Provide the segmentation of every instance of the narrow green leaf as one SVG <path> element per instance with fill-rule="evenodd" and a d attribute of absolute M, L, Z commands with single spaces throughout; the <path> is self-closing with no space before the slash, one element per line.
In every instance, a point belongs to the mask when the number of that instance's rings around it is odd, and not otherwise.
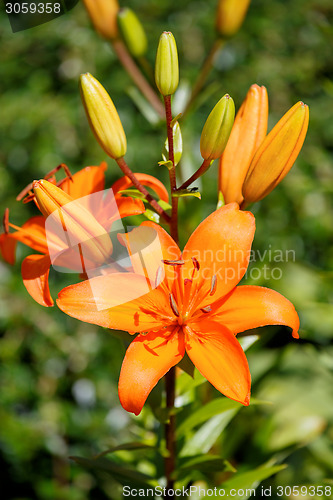
<path fill-rule="evenodd" d="M 177 366 L 180 368 L 189 375 L 189 376 L 193 378 L 194 377 L 194 373 L 195 367 L 193 363 L 190 359 L 187 353 L 185 351 L 185 354 L 181 361 L 179 362 Z"/>
<path fill-rule="evenodd" d="M 172 194 L 173 197 L 181 198 L 186 197 L 195 197 L 201 200 L 201 195 L 197 188 L 188 188 L 190 189 L 185 189 L 179 190 L 173 193 Z"/>
<path fill-rule="evenodd" d="M 146 475 L 137 471 L 124 466 L 107 459 L 103 457 L 94 459 L 87 459 L 85 458 L 72 456 L 71 459 L 73 460 L 79 465 L 87 469 L 106 472 L 122 485 L 132 485 L 146 487 L 156 485 L 156 483 L 153 479 Z"/>
<path fill-rule="evenodd" d="M 215 443 L 225 428 L 235 415 L 239 409 L 240 408 L 229 410 L 213 417 L 202 425 L 196 433 L 188 440 L 186 442 L 180 453 L 181 457 L 196 455 L 200 453 L 207 453 Z"/>
<path fill-rule="evenodd" d="M 131 189 L 125 189 L 118 192 L 121 194 L 123 194 L 131 197 L 137 199 L 146 200 L 145 196 L 138 190 L 133 188 Z"/>
<path fill-rule="evenodd" d="M 182 423 L 178 428 L 177 432 L 177 436 L 180 438 L 181 437 L 196 426 L 202 423 L 215 416 L 227 411 L 236 409 L 240 409 L 242 406 L 241 404 L 230 399 L 223 397 L 225 398 L 218 398 L 211 401 L 205 405 L 201 407 L 193 413 L 185 420 Z"/>
<path fill-rule="evenodd" d="M 105 456 L 105 455 L 119 451 L 126 450 L 136 450 L 145 449 L 156 450 L 156 447 L 144 443 L 136 442 L 129 442 L 131 443 L 127 443 L 110 448 L 99 454 L 95 457 L 94 458 L 96 459 Z"/>
<path fill-rule="evenodd" d="M 222 484 L 222 490 L 229 491 L 232 489 L 254 489 L 265 479 L 270 477 L 280 471 L 285 469 L 288 465 L 283 464 L 281 465 L 267 466 L 265 465 L 251 471 L 247 471 L 242 473 L 237 473 L 231 478 Z M 248 498 L 245 496 L 241 498 Z"/>
<path fill-rule="evenodd" d="M 150 209 L 146 209 L 144 213 L 143 214 L 147 219 L 156 223 L 159 223 L 160 219 L 160 217 L 157 213 Z"/>

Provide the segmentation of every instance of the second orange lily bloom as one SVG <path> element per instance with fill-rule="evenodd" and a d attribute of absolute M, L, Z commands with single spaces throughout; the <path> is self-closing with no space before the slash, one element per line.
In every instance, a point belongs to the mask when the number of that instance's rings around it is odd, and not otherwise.
<path fill-rule="evenodd" d="M 0 251 L 6 261 L 13 264 L 15 260 L 16 243 L 20 241 L 39 253 L 30 255 L 23 260 L 21 269 L 24 284 L 31 296 L 40 304 L 48 307 L 54 304 L 50 293 L 48 280 L 52 257 L 59 255 L 59 264 L 81 273 L 85 264 L 96 266 L 107 260 L 112 253 L 112 243 L 107 233 L 116 219 L 141 214 L 146 210 L 142 200 L 123 196 L 121 191 L 133 185 L 127 177 L 121 178 L 114 183 L 106 197 L 94 195 L 99 192 L 103 193 L 105 185 L 105 171 L 108 165 L 104 162 L 99 166 L 92 166 L 84 168 L 72 176 L 72 179 L 66 178 L 61 184 L 61 188 L 55 185 L 55 179 L 37 181 L 33 183 L 36 204 L 43 215 L 30 218 L 21 228 L 5 220 L 5 232 L 0 235 Z M 137 173 L 136 176 L 141 183 L 153 189 L 160 199 L 168 202 L 168 194 L 163 184 L 151 175 Z M 68 244 L 70 240 L 72 244 L 83 242 L 85 254 L 83 263 L 75 250 L 71 252 Z M 47 219 L 50 214 L 56 215 L 47 228 Z M 9 232 L 10 227 L 15 232 Z"/>
<path fill-rule="evenodd" d="M 267 136 L 268 106 L 268 98 L 265 86 L 252 85 L 242 105 L 237 114 L 229 140 L 224 152 L 220 159 L 219 172 L 219 189 L 223 196 L 225 203 L 235 202 L 245 205 L 260 200 L 272 191 L 287 174 L 293 165 L 304 143 L 309 121 L 309 108 L 302 102 L 298 102 L 284 115 Z"/>
<path fill-rule="evenodd" d="M 299 319 L 293 305 L 285 298 L 276 292 L 263 287 L 251 286 L 237 286 L 247 270 L 255 227 L 254 216 L 249 212 L 240 211 L 237 203 L 225 206 L 213 213 L 201 223 L 192 235 L 182 253 L 172 238 L 159 226 L 151 222 L 146 222 L 125 236 L 120 237 L 131 257 L 133 271 L 99 276 L 64 289 L 60 292 L 57 303 L 61 310 L 75 318 L 109 328 L 127 331 L 132 334 L 138 333 L 128 348 L 122 365 L 119 383 L 119 396 L 122 406 L 128 411 L 139 414 L 151 390 L 170 368 L 180 362 L 186 351 L 194 364 L 213 386 L 225 395 L 245 405 L 249 404 L 251 379 L 248 365 L 244 352 L 234 335 L 245 330 L 271 324 L 286 325 L 292 328 L 294 338 L 298 336 Z M 142 251 L 145 246 L 145 234 L 152 230 L 158 237 L 163 254 L 151 252 L 143 264 Z M 147 282 L 151 289 L 147 294 Z"/>

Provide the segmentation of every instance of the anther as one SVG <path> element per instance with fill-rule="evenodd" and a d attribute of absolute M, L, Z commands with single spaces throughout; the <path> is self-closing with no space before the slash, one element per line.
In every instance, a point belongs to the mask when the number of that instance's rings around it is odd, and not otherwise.
<path fill-rule="evenodd" d="M 148 335 L 148 331 L 146 332 L 142 332 L 140 333 L 143 337 L 144 336 Z"/>
<path fill-rule="evenodd" d="M 175 315 L 175 316 L 179 317 L 180 316 L 179 313 L 177 306 L 177 305 L 171 292 L 169 295 L 169 297 L 170 305 L 172 310 Z"/>
<path fill-rule="evenodd" d="M 210 293 L 211 297 L 216 291 L 217 283 L 217 276 L 215 275 L 213 275 L 211 283 Z"/>
<path fill-rule="evenodd" d="M 208 313 L 212 311 L 210 310 L 212 310 L 210 306 L 205 306 L 207 307 L 201 308 L 201 311 L 204 313 Z"/>
<path fill-rule="evenodd" d="M 156 273 L 155 284 L 155 288 L 157 288 L 160 284 L 162 280 L 162 276 L 163 268 L 160 266 L 159 266 Z"/>
<path fill-rule="evenodd" d="M 196 270 L 199 270 L 200 269 L 200 265 L 198 261 L 195 257 L 190 258 L 192 259 L 193 265 Z"/>
<path fill-rule="evenodd" d="M 166 260 L 162 260 L 162 261 L 164 264 L 173 266 L 184 265 L 185 261 L 183 260 L 170 260 L 164 259 Z"/>
<path fill-rule="evenodd" d="M 3 220 L 3 226 L 5 234 L 8 234 L 9 232 L 9 208 L 6 208 L 4 213 Z"/>
<path fill-rule="evenodd" d="M 190 279 L 186 278 L 185 280 L 184 278 L 184 285 L 186 286 L 190 284 L 192 284 L 193 280 L 192 282 L 192 279 Z"/>

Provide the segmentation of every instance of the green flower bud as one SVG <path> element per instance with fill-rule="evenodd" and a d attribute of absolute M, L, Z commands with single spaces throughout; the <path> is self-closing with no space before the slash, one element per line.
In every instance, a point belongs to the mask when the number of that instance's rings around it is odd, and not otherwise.
<path fill-rule="evenodd" d="M 173 34 L 170 32 L 163 32 L 160 37 L 157 51 L 155 67 L 155 78 L 156 84 L 161 94 L 164 96 L 172 95 L 176 90 L 178 85 L 179 79 L 178 53 L 176 43 Z"/>
<path fill-rule="evenodd" d="M 125 155 L 127 147 L 126 137 L 117 111 L 109 95 L 102 85 L 90 74 L 87 73 L 80 76 L 80 88 L 82 101 L 85 109 L 90 126 L 97 140 L 106 153 L 113 159 L 117 159 Z"/>
<path fill-rule="evenodd" d="M 235 115 L 235 108 L 233 99 L 227 94 L 219 100 L 219 101 L 215 106 L 208 117 L 202 131 L 200 143 L 200 149 L 202 157 L 206 160 L 213 160 L 219 158 L 222 154 L 228 141 L 233 124 Z"/>
<path fill-rule="evenodd" d="M 139 57 L 143 56 L 146 52 L 147 48 L 147 38 L 145 32 L 141 23 L 136 15 L 132 9 L 124 7 L 120 10 L 118 14 L 118 22 L 122 35 L 127 46 L 129 50 L 134 57 Z"/>

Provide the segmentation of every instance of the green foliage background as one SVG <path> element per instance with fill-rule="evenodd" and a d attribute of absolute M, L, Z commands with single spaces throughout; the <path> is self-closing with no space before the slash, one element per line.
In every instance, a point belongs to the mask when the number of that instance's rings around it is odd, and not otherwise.
<path fill-rule="evenodd" d="M 238 109 L 251 83 L 263 84 L 268 88 L 270 103 L 270 127 L 299 99 L 310 105 L 310 127 L 304 147 L 290 174 L 270 196 L 252 208 L 258 221 L 254 247 L 257 251 L 294 249 L 297 261 L 282 262 L 283 278 L 248 278 L 248 282 L 268 286 L 286 295 L 294 304 L 301 317 L 301 341 L 292 341 L 288 329 L 273 327 L 262 329 L 259 340 L 247 352 L 253 380 L 252 394 L 257 402 L 248 408 L 224 407 L 225 401 L 214 403 L 221 396 L 207 383 L 194 382 L 183 372 L 178 383 L 183 410 L 178 415 L 184 433 L 179 437 L 181 481 L 204 481 L 210 486 L 219 486 L 228 479 L 239 487 L 257 485 L 262 478 L 264 487 L 282 485 L 333 485 L 333 408 L 333 299 L 332 276 L 333 252 L 332 170 L 333 132 L 333 6 L 331 0 L 253 0 L 243 28 L 217 57 L 204 94 L 182 124 L 184 151 L 181 176 L 186 177 L 200 165 L 199 142 L 202 126 L 212 106 L 226 91 L 232 95 Z M 163 476 L 162 458 L 155 449 L 121 450 L 108 455 L 114 467 L 103 472 L 82 468 L 68 460 L 68 456 L 90 457 L 109 448 L 135 440 L 160 448 L 162 427 L 157 425 L 148 406 L 138 418 L 127 414 L 118 402 L 117 381 L 126 344 L 100 328 L 71 319 L 55 308 L 47 310 L 36 304 L 27 294 L 20 277 L 20 262 L 28 250 L 19 246 L 17 264 L 12 268 L 0 262 L 0 386 L 0 476 L 6 492 L 3 500 L 71 500 L 121 498 L 120 476 L 117 468 L 121 464 L 156 478 Z M 128 162 L 134 171 L 148 172 L 166 181 L 166 172 L 158 165 L 165 136 L 163 124 L 152 124 L 137 109 L 131 81 L 116 59 L 108 43 L 94 33 L 81 2 L 66 15 L 42 26 L 13 34 L 3 8 L 0 14 L 1 41 L 0 88 L 0 208 L 10 207 L 11 220 L 21 225 L 34 210 L 15 201 L 16 194 L 33 179 L 40 177 L 63 161 L 74 171 L 108 160 L 107 180 L 110 185 L 119 175 L 116 164 L 107 158 L 94 139 L 85 118 L 78 91 L 78 74 L 89 71 L 107 87 L 120 113 L 128 139 Z M 164 30 L 172 30 L 178 43 L 183 90 L 192 85 L 205 56 L 214 39 L 215 1 L 177 0 L 130 0 L 126 4 L 137 12 L 149 37 L 148 59 L 153 63 L 159 35 Z M 181 201 L 180 224 L 183 244 L 197 224 L 216 207 L 217 164 L 212 167 L 200 184 L 203 200 Z M 288 464 L 268 479 L 258 472 L 237 484 L 237 477 L 262 465 Z M 208 466 L 189 461 L 200 452 L 209 453 L 213 462 Z M 156 414 L 162 387 L 161 382 L 149 401 Z M 201 401 L 207 402 L 207 423 L 200 419 Z M 266 260 L 252 266 L 276 266 Z M 55 292 L 62 280 L 55 275 Z M 186 418 L 195 415 L 192 425 Z"/>

